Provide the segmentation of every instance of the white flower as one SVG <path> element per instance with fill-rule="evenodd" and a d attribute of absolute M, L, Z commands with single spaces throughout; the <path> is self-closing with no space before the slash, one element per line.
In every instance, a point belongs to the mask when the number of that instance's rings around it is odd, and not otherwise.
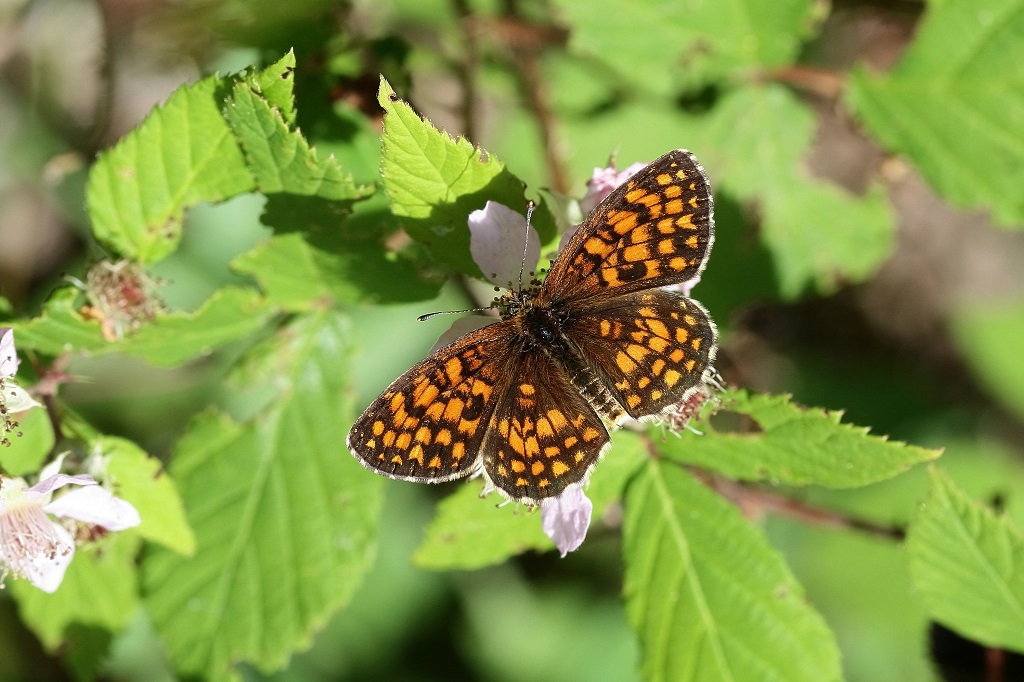
<path fill-rule="evenodd" d="M 68 475 L 58 473 L 62 462 L 62 456 L 43 469 L 39 482 L 30 487 L 22 478 L 5 478 L 0 481 L 0 586 L 7 575 L 27 579 L 38 588 L 50 594 L 57 590 L 73 557 L 75 545 L 74 538 L 67 528 L 53 520 L 51 516 L 78 521 L 90 526 L 98 526 L 110 531 L 117 531 L 138 525 L 141 520 L 137 511 L 130 503 L 115 497 L 88 475 Z M 81 487 L 65 493 L 51 501 L 53 492 L 69 484 Z"/>
<path fill-rule="evenodd" d="M 542 529 L 551 539 L 559 550 L 562 558 L 579 547 L 585 539 L 590 524 L 593 508 L 592 502 L 588 499 L 579 484 L 569 485 L 557 498 L 548 498 L 542 501 L 541 506 Z"/>
<path fill-rule="evenodd" d="M 532 226 L 528 228 L 523 215 L 499 203 L 487 201 L 484 208 L 472 212 L 467 219 L 471 239 L 470 246 L 472 258 L 487 278 L 499 286 L 526 288 L 533 276 L 531 272 L 537 265 L 540 255 L 540 237 Z M 520 272 L 526 281 L 520 281 Z M 524 268 L 524 246 L 526 250 Z"/>
<path fill-rule="evenodd" d="M 41 405 L 31 398 L 28 393 L 16 385 L 13 380 L 20 364 L 14 344 L 14 336 L 12 328 L 0 328 L 0 437 L 4 431 L 9 430 L 7 415 L 21 412 Z"/>

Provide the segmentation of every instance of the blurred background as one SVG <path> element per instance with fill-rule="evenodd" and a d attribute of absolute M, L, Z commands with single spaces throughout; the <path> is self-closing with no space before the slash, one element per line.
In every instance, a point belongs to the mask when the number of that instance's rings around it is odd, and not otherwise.
<path fill-rule="evenodd" d="M 84 209 L 84 184 L 90 163 L 184 82 L 272 61 L 294 48 L 299 126 L 323 153 L 333 152 L 360 183 L 376 181 L 378 148 L 353 130 L 379 130 L 378 74 L 384 73 L 400 95 L 441 129 L 463 135 L 502 159 L 531 189 L 546 188 L 557 197 L 580 197 L 594 166 L 650 160 L 677 146 L 695 151 L 717 187 L 722 152 L 704 138 L 704 114 L 719 104 L 729 82 L 678 60 L 671 71 L 646 55 L 665 52 L 655 37 L 624 30 L 613 54 L 578 39 L 588 12 L 626 11 L 627 3 L 437 0 L 422 1 L 0 0 L 0 294 L 17 316 L 33 315 L 66 274 L 81 277 L 105 252 L 91 237 Z M 785 84 L 813 114 L 813 140 L 799 160 L 801 172 L 858 196 L 879 187 L 894 227 L 885 257 L 860 277 L 839 277 L 795 290 L 780 283 L 780 266 L 762 240 L 762 206 L 740 195 L 715 191 L 718 243 L 695 297 L 707 305 L 722 330 L 721 372 L 729 384 L 795 396 L 803 404 L 845 411 L 847 420 L 916 445 L 946 448 L 941 463 L 971 495 L 1002 504 L 1020 522 L 1024 487 L 1024 237 L 1010 226 L 992 224 L 985 206 L 958 209 L 940 197 L 909 163 L 878 146 L 842 104 L 846 74 L 854 65 L 881 72 L 897 64 L 921 24 L 923 2 L 814 2 L 796 66 L 761 76 Z M 622 612 L 620 538 L 614 527 L 599 528 L 571 558 L 532 554 L 477 572 L 434 573 L 413 568 L 409 561 L 437 500 L 451 489 L 388 483 L 379 558 L 351 607 L 336 617 L 287 670 L 269 678 L 247 670 L 250 680 L 636 680 L 636 648 Z M 838 637 L 849 680 L 930 680 L 929 625 L 909 591 L 899 543 L 768 515 L 764 526 Z M 173 370 L 155 369 L 136 359 L 76 359 L 69 371 L 87 379 L 66 387 L 63 399 L 105 431 L 137 439 L 153 455 L 165 459 L 188 419 L 208 402 L 226 401 L 217 359 Z M 253 195 L 190 211 L 182 248 L 152 270 L 171 309 L 193 309 L 215 288 L 234 278 L 226 263 L 269 233 L 259 222 L 264 199 Z M 452 320 L 414 321 L 419 313 L 466 307 L 465 287 L 448 284 L 436 299 L 400 305 L 364 305 L 352 311 L 365 351 L 356 365 L 360 405 L 368 404 L 394 377 L 423 356 Z M 905 524 L 926 488 L 922 470 L 857 491 L 786 491 L 803 502 L 882 524 Z M 0 592 L 0 680 L 73 679 L 58 652 L 47 652 L 20 623 L 13 603 Z M 148 624 L 142 619 L 114 638 L 104 675 L 115 680 L 172 679 Z M 382 338 L 404 340 L 385 355 L 371 352 Z"/>

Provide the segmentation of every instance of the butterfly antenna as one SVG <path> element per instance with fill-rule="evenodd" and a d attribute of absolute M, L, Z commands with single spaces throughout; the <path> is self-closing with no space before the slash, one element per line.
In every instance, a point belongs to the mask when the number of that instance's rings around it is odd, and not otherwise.
<path fill-rule="evenodd" d="M 524 243 L 524 250 L 521 263 L 521 267 L 519 277 L 518 291 L 522 291 L 522 283 L 526 260 L 528 252 L 529 239 L 530 233 L 529 234 L 531 220 L 535 207 L 535 203 L 533 200 L 529 200 L 527 206 L 526 223 Z"/>
<path fill-rule="evenodd" d="M 417 316 L 417 321 L 423 321 L 439 315 L 450 314 L 457 314 L 486 311 L 494 309 L 494 305 L 486 307 L 461 310 L 447 311 L 439 311 Z"/>

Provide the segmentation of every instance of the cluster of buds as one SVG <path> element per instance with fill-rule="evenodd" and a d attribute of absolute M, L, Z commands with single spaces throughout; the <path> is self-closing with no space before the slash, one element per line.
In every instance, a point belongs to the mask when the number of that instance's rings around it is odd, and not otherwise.
<path fill-rule="evenodd" d="M 152 321 L 164 305 L 157 293 L 157 284 L 138 263 L 125 260 L 114 262 L 103 260 L 94 265 L 89 271 L 82 286 L 90 303 L 79 311 L 85 317 L 100 321 L 105 339 L 112 342 L 120 339 L 146 322 Z"/>

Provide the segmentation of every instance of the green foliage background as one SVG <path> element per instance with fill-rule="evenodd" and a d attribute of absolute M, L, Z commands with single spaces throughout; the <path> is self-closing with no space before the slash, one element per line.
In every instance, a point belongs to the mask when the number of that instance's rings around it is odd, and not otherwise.
<path fill-rule="evenodd" d="M 120 493 L 142 512 L 143 525 L 80 549 L 59 592 L 49 596 L 14 580 L 0 596 L 0 657 L 3 679 L 160 679 L 809 680 L 940 679 L 946 631 L 986 647 L 1024 654 L 1024 539 L 1021 535 L 1024 439 L 1024 281 L 1019 266 L 1024 249 L 1024 0 L 936 0 L 892 6 L 868 2 L 393 1 L 189 1 L 173 4 L 12 2 L 0 10 L 0 28 L 16 38 L 0 56 L 0 324 L 15 328 L 25 386 L 64 377 L 52 411 L 66 438 L 57 443 L 43 411 L 26 414 L 11 448 L 0 448 L 2 474 L 31 476 L 55 450 L 106 453 Z M 468 250 L 467 214 L 493 199 L 518 210 L 537 200 L 535 224 L 549 247 L 579 214 L 575 204 L 593 167 L 647 161 L 680 146 L 698 154 L 715 187 L 718 242 L 696 292 L 720 326 L 720 368 L 730 388 L 691 433 L 620 431 L 588 488 L 596 518 L 583 548 L 560 560 L 534 514 L 478 498 L 478 481 L 430 487 L 387 481 L 362 469 L 343 446 L 351 420 L 396 376 L 426 353 L 451 319 L 414 320 L 426 311 L 466 308 L 491 297 Z M 102 258 L 136 261 L 156 278 L 167 309 L 118 340 L 82 312 L 89 295 L 71 284 Z"/>

